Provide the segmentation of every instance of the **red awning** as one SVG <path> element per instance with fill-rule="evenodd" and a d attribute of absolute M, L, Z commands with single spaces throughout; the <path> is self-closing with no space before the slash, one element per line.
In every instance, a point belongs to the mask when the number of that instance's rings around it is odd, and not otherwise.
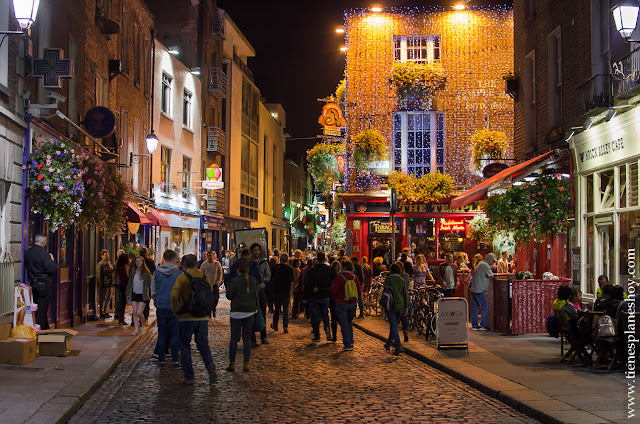
<path fill-rule="evenodd" d="M 556 152 L 553 150 L 542 155 L 516 165 L 510 167 L 489 178 L 484 181 L 451 201 L 451 209 L 456 209 L 466 205 L 477 201 L 486 199 L 488 196 L 488 189 L 511 177 L 516 177 L 528 172 L 530 168 L 537 165 L 542 161 Z"/>
<path fill-rule="evenodd" d="M 151 224 L 151 225 L 158 226 L 169 226 L 168 222 L 162 214 L 160 214 L 157 210 L 153 209 L 150 210 L 152 211 L 145 216 L 150 220 Z"/>
<path fill-rule="evenodd" d="M 127 218 L 129 222 L 140 223 L 138 224 L 146 225 L 151 224 L 151 221 L 147 218 L 145 214 L 141 212 L 139 208 L 132 203 L 128 202 L 127 214 Z"/>

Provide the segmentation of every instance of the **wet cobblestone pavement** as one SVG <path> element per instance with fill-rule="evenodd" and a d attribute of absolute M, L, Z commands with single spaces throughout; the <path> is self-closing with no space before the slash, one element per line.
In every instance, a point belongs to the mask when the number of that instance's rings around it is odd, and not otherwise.
<path fill-rule="evenodd" d="M 289 325 L 289 334 L 275 333 L 269 328 L 270 345 L 261 345 L 252 352 L 250 373 L 242 373 L 242 351 L 240 342 L 238 356 L 238 371 L 230 373 L 223 370 L 228 364 L 228 302 L 223 300 L 219 308 L 218 317 L 209 328 L 209 342 L 218 371 L 218 382 L 210 387 L 207 381 L 207 374 L 193 342 L 192 348 L 196 385 L 182 386 L 182 370 L 160 369 L 151 357 L 156 341 L 155 329 L 141 340 L 124 359 L 111 376 L 71 419 L 70 423 L 348 423 L 532 423 L 537 422 L 500 402 L 417 360 L 404 355 L 396 357 L 383 349 L 382 343 L 356 329 L 354 351 L 343 353 L 341 343 L 322 342 L 313 345 L 308 320 L 293 320 Z"/>

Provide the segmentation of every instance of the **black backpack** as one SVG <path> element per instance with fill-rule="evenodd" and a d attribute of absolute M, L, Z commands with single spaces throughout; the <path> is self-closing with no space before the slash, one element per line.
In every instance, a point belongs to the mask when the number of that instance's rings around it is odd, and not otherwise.
<path fill-rule="evenodd" d="M 393 293 L 392 289 L 390 285 L 384 286 L 382 294 L 379 301 L 380 306 L 387 311 L 393 311 L 395 307 L 395 302 Z"/>
<path fill-rule="evenodd" d="M 183 272 L 190 281 L 191 289 L 191 297 L 190 302 L 186 305 L 181 306 L 177 313 L 180 314 L 188 313 L 196 317 L 205 317 L 209 316 L 215 305 L 215 299 L 210 285 L 205 277 L 193 277 L 187 272 Z"/>

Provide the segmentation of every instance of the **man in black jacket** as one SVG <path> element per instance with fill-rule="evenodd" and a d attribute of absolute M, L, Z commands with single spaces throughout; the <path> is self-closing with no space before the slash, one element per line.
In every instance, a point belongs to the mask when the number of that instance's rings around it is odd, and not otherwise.
<path fill-rule="evenodd" d="M 364 283 L 364 276 L 363 269 L 359 263 L 359 258 L 356 256 L 352 256 L 351 260 L 354 266 L 354 274 L 359 281 Z M 364 318 L 363 305 L 363 299 L 361 295 L 358 299 L 358 307 L 360 312 L 358 318 Z"/>
<path fill-rule="evenodd" d="M 312 268 L 306 272 L 304 284 L 305 298 L 309 299 L 311 314 L 311 321 L 314 337 L 312 342 L 320 342 L 320 336 L 319 325 L 321 316 L 324 325 L 327 341 L 333 340 L 329 319 L 328 311 L 330 302 L 332 279 L 332 271 L 330 266 L 325 263 L 325 253 L 320 251 L 316 256 L 317 264 Z"/>
<path fill-rule="evenodd" d="M 273 294 L 274 308 L 272 329 L 278 332 L 278 324 L 280 311 L 282 308 L 283 320 L 283 325 L 284 333 L 288 333 L 288 312 L 290 301 L 291 288 L 294 281 L 294 272 L 292 267 L 288 264 L 289 256 L 285 253 L 281 253 L 280 258 L 280 263 L 274 267 L 274 274 L 271 278 L 273 290 Z"/>
<path fill-rule="evenodd" d="M 53 259 L 53 255 L 45 251 L 47 240 L 46 235 L 39 234 L 35 236 L 35 244 L 25 252 L 25 264 L 27 271 L 28 283 L 32 288 L 34 300 L 38 307 L 35 313 L 36 323 L 44 330 L 49 329 L 47 313 L 50 299 L 50 291 L 51 287 L 50 280 L 51 276 L 55 275 L 57 271 L 57 266 Z"/>

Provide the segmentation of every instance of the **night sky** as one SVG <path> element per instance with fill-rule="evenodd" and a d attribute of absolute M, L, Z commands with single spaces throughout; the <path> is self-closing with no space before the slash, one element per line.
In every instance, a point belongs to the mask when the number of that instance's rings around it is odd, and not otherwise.
<path fill-rule="evenodd" d="M 316 99 L 333 94 L 336 86 L 343 74 L 345 62 L 344 54 L 339 49 L 344 43 L 344 35 L 335 33 L 335 28 L 344 24 L 344 10 L 379 5 L 384 7 L 395 6 L 428 6 L 432 5 L 451 6 L 461 1 L 450 0 L 434 1 L 325 0 L 321 1 L 293 0 L 268 1 L 264 0 L 218 0 L 218 6 L 226 11 L 256 50 L 256 57 L 248 59 L 249 66 L 254 73 L 257 85 L 267 102 L 281 103 L 287 114 L 287 132 L 294 138 L 314 137 L 320 133 L 318 121 L 322 106 Z M 466 2 L 471 6 L 483 4 L 512 4 L 508 1 L 485 1 L 474 0 Z"/>

